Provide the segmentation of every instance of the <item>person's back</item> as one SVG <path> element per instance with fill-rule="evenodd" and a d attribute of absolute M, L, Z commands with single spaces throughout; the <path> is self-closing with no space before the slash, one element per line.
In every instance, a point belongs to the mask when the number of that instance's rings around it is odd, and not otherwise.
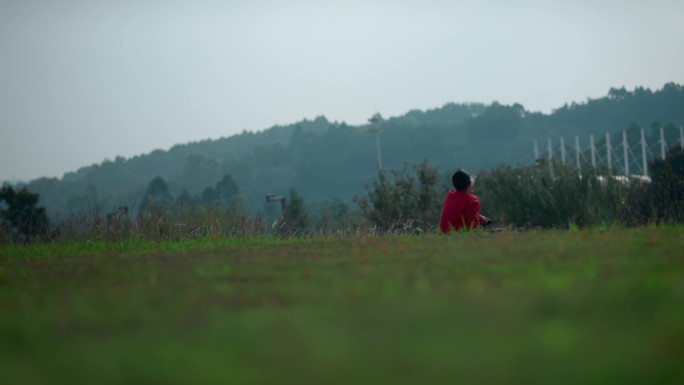
<path fill-rule="evenodd" d="M 476 196 L 468 192 L 471 185 L 471 180 L 469 174 L 463 170 L 458 170 L 452 177 L 452 183 L 455 189 L 448 192 L 445 198 L 440 219 L 439 229 L 441 233 L 448 233 L 453 230 L 458 231 L 462 229 L 470 230 L 478 227 L 481 221 L 479 200 Z"/>

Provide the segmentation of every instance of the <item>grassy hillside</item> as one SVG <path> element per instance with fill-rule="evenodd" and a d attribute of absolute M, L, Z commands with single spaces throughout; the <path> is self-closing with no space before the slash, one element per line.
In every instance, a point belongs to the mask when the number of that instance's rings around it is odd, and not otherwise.
<path fill-rule="evenodd" d="M 369 126 L 350 126 L 342 122 L 330 122 L 324 116 L 285 126 L 278 126 L 256 133 L 245 132 L 231 137 L 178 145 L 167 151 L 159 150 L 130 159 L 118 158 L 68 173 L 61 179 L 38 179 L 27 184 L 30 190 L 40 193 L 42 201 L 53 217 L 88 208 L 106 212 L 123 205 L 139 207 L 148 184 L 158 175 L 165 180 L 173 197 L 177 197 L 185 190 L 189 196 L 197 196 L 206 188 L 214 185 L 225 175 L 230 175 L 237 183 L 243 203 L 253 212 L 264 210 L 266 193 L 284 194 L 290 187 L 296 187 L 309 204 L 317 205 L 334 200 L 350 203 L 354 195 L 361 192 L 376 172 L 376 153 L 374 137 L 368 133 Z M 385 119 L 379 124 L 382 131 L 382 155 L 384 168 L 400 168 L 405 162 L 416 163 L 426 159 L 446 174 L 459 166 L 475 171 L 501 165 L 532 161 L 532 140 L 552 137 L 556 141 L 561 134 L 569 140 L 575 135 L 581 135 L 583 142 L 587 142 L 589 134 L 601 135 L 631 127 L 630 136 L 639 137 L 638 127 L 647 128 L 651 136 L 660 125 L 665 126 L 670 144 L 678 139 L 678 126 L 684 122 L 684 86 L 671 83 L 656 91 L 640 88 L 630 91 L 623 89 L 611 89 L 606 97 L 563 106 L 550 114 L 532 112 L 519 105 L 447 104 L 440 108 L 424 111 L 412 111 L 402 116 Z"/>
<path fill-rule="evenodd" d="M 565 384 L 644 383 L 681 384 L 684 379 L 684 256 L 684 230 L 681 226 L 514 233 L 479 233 L 454 237 L 401 237 L 297 240 L 242 239 L 183 243 L 81 243 L 3 247 L 0 252 L 0 369 L 3 384 L 215 383 L 374 384 L 456 383 Z"/>

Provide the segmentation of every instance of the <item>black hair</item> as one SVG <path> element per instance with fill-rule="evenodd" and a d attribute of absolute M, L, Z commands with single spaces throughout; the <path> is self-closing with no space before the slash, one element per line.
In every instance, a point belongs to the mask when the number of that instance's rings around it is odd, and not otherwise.
<path fill-rule="evenodd" d="M 467 190 L 471 183 L 471 178 L 469 174 L 463 169 L 459 169 L 453 174 L 451 179 L 453 185 L 455 189 L 462 192 Z"/>

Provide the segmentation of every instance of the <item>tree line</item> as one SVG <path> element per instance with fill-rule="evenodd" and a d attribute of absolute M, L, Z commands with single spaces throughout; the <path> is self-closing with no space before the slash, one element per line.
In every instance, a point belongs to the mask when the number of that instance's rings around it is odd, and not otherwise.
<path fill-rule="evenodd" d="M 438 224 L 443 197 L 450 188 L 448 173 L 443 173 L 426 161 L 387 171 L 380 170 L 363 191 L 355 195 L 356 209 L 338 201 L 325 206 L 318 215 L 311 213 L 303 197 L 293 188 L 273 201 L 282 201 L 283 209 L 273 222 L 259 214 L 250 214 L 236 195 L 237 188 L 229 177 L 222 178 L 212 190 L 212 199 L 207 201 L 200 197 L 186 201 L 179 197 L 173 200 L 163 179 L 157 176 L 150 183 L 145 194 L 145 204 L 137 216 L 130 218 L 127 209 L 111 213 L 104 219 L 96 213 L 92 216 L 59 221 L 51 225 L 43 207 L 38 206 L 39 196 L 24 189 L 17 191 L 7 184 L 0 189 L 0 243 L 74 239 L 85 235 L 86 239 L 132 237 L 171 239 L 211 236 L 265 235 L 294 236 L 312 234 L 349 234 L 370 229 L 377 234 L 390 232 L 413 233 L 434 232 Z M 671 147 L 666 158 L 651 162 L 652 182 L 646 183 L 639 179 L 628 180 L 606 177 L 607 171 L 586 167 L 579 170 L 555 162 L 552 172 L 547 164 L 504 166 L 478 173 L 474 187 L 475 192 L 480 197 L 483 213 L 498 220 L 500 225 L 518 228 L 560 228 L 620 224 L 631 226 L 652 223 L 684 222 L 684 150 L 680 147 Z"/>
<path fill-rule="evenodd" d="M 246 132 L 224 138 L 177 145 L 168 150 L 158 150 L 128 159 L 122 157 L 85 167 L 58 178 L 41 178 L 20 186 L 39 194 L 49 216 L 55 218 L 90 210 L 103 214 L 125 205 L 137 212 L 144 206 L 150 181 L 157 177 L 162 178 L 170 196 L 191 204 L 227 200 L 217 183 L 227 176 L 234 182 L 236 189 L 231 199 L 237 198 L 250 213 L 273 217 L 277 212 L 264 198 L 268 193 L 287 194 L 292 186 L 308 203 L 310 210 L 318 215 L 340 204 L 354 206 L 354 197 L 377 174 L 375 139 L 368 133 L 369 125 L 354 126 L 319 117 L 289 125 L 273 127 L 261 132 Z M 684 86 L 671 83 L 657 90 L 612 88 L 605 97 L 565 105 L 548 114 L 530 111 L 518 104 L 449 103 L 439 108 L 423 111 L 415 110 L 398 117 L 388 118 L 376 123 L 381 129 L 382 164 L 389 169 L 401 169 L 404 163 L 417 164 L 426 158 L 430 164 L 443 170 L 461 167 L 475 171 L 531 160 L 531 140 L 547 137 L 600 134 L 628 129 L 635 136 L 639 128 L 666 127 L 666 134 L 671 136 L 684 121 Z"/>

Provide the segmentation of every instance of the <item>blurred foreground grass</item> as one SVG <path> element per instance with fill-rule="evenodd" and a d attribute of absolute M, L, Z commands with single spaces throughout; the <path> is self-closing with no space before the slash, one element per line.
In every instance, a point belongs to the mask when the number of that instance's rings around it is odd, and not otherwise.
<path fill-rule="evenodd" d="M 529 384 L 684 383 L 684 226 L 626 229 L 480 234 L 451 237 L 422 236 L 279 241 L 271 238 L 183 243 L 73 244 L 0 248 L 0 384 L 149 384 L 258 383 L 327 384 L 492 383 Z"/>

